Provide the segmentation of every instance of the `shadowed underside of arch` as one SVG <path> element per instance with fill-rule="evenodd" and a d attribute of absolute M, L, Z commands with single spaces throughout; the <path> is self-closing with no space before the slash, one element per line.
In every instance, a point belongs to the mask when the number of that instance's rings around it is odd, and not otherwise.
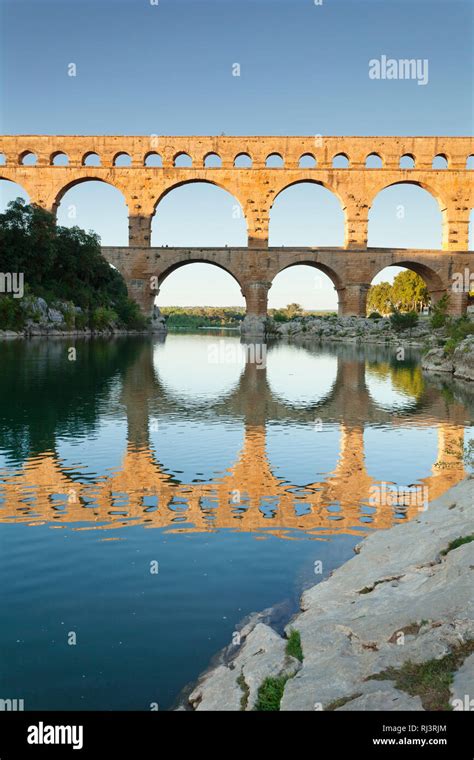
<path fill-rule="evenodd" d="M 298 266 L 309 266 L 325 274 L 330 279 L 336 290 L 343 288 L 343 281 L 341 277 L 334 268 L 325 263 L 309 260 L 301 259 L 282 267 L 279 271 L 275 273 L 274 278 L 283 272 L 289 269 L 292 269 Z M 335 262 L 335 266 L 337 266 L 337 262 Z"/>
<path fill-rule="evenodd" d="M 311 185 L 323 188 L 334 195 L 340 203 L 342 212 L 346 207 L 346 200 L 337 182 L 318 178 L 313 178 L 310 176 L 303 178 L 284 182 L 275 192 L 270 207 L 270 211 L 271 211 L 276 200 L 286 191 L 294 187 L 302 185 Z"/>
<path fill-rule="evenodd" d="M 77 178 L 60 188 L 55 196 L 52 210 L 56 215 L 60 204 L 65 195 L 71 190 L 78 186 L 91 182 L 98 182 L 112 188 L 121 194 L 126 205 L 128 206 L 126 197 L 120 187 L 101 176 L 97 176 L 90 172 L 87 176 Z"/>
<path fill-rule="evenodd" d="M 400 260 L 395 266 L 405 268 L 414 272 L 420 276 L 424 281 L 427 287 L 430 292 L 440 292 L 445 289 L 445 285 L 441 276 L 435 269 L 422 262 L 409 260 Z"/>
<path fill-rule="evenodd" d="M 242 285 L 237 275 L 223 264 L 208 257 L 203 252 L 202 256 L 190 259 L 179 260 L 171 264 L 163 271 L 158 276 L 158 286 L 161 287 L 161 286 L 169 276 L 178 270 L 193 264 L 206 264 L 219 269 L 232 277 L 232 278 L 241 289 Z"/>

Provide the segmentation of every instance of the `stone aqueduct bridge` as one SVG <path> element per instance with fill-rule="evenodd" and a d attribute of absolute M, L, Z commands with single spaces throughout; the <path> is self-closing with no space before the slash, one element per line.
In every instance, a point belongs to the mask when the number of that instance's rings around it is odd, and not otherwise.
<path fill-rule="evenodd" d="M 468 137 L 266 137 L 66 136 L 0 136 L 0 150 L 7 160 L 0 168 L 0 177 L 23 185 L 33 202 L 55 212 L 65 192 L 75 185 L 88 180 L 101 180 L 121 190 L 129 209 L 129 247 L 103 247 L 104 256 L 123 273 L 131 296 L 138 302 L 143 312 L 149 314 L 161 283 L 173 270 L 189 262 L 209 262 L 229 272 L 238 282 L 246 300 L 248 317 L 265 317 L 268 291 L 275 276 L 285 268 L 298 264 L 311 264 L 328 275 L 338 292 L 340 315 L 364 315 L 366 294 L 373 277 L 388 265 L 402 265 L 422 275 L 434 302 L 449 290 L 451 313 L 463 314 L 469 294 L 451 292 L 453 274 L 469 268 L 473 255 L 468 253 L 469 216 L 474 204 L 474 186 L 465 162 L 474 152 L 474 140 Z M 160 201 L 174 188 L 188 183 L 205 181 L 231 192 L 242 209 L 248 228 L 248 248 L 150 248 L 151 220 Z M 278 194 L 293 184 L 310 181 L 325 187 L 337 195 L 345 215 L 345 245 L 340 248 L 268 248 L 269 213 Z M 442 250 L 376 249 L 367 247 L 369 211 L 378 192 L 399 183 L 417 185 L 431 193 L 438 202 L 443 222 Z M 366 157 L 375 154 L 383 161 L 381 169 L 366 169 Z M 433 157 L 442 156 L 448 161 L 446 170 L 432 170 Z M 270 155 L 280 156 L 283 168 L 267 168 L 266 161 Z M 175 166 L 177 158 L 185 153 L 193 160 L 190 168 Z M 237 168 L 234 161 L 243 154 L 251 159 L 251 168 Z M 348 159 L 348 169 L 333 168 L 334 157 L 342 155 Z M 156 153 L 162 158 L 162 167 L 146 166 L 147 157 Z M 300 168 L 301 157 L 310 155 L 317 161 L 314 168 Z M 414 169 L 400 169 L 400 157 L 412 157 Z M 54 166 L 55 156 L 64 153 L 68 158 L 68 166 Z M 218 169 L 207 166 L 209 156 L 217 155 L 222 163 Z M 130 166 L 115 166 L 117 158 L 124 154 L 130 158 Z M 32 152 L 37 158 L 36 165 L 24 165 L 24 157 Z M 92 153 L 100 158 L 100 166 L 85 165 Z"/>

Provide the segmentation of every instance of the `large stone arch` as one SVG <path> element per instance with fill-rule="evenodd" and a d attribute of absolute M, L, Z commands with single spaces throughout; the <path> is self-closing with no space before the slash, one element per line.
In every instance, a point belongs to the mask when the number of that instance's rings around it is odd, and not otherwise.
<path fill-rule="evenodd" d="M 12 185 L 14 185 L 21 189 L 26 196 L 30 199 L 26 202 L 34 202 L 34 200 L 26 185 L 26 183 L 20 182 L 10 177 L 6 176 L 2 173 L 0 176 L 0 182 L 3 181 Z M 2 210 L 0 207 L 0 213 Z M 16 197 L 21 197 L 20 195 Z M 1 184 L 0 187 L 1 189 Z"/>
<path fill-rule="evenodd" d="M 246 210 L 246 205 L 241 199 L 238 190 L 233 183 L 222 181 L 218 177 L 198 176 L 186 177 L 179 181 L 165 186 L 153 201 L 151 213 L 149 220 L 150 239 L 151 239 L 152 221 L 158 211 L 163 200 L 177 190 L 184 187 L 198 185 L 217 188 L 218 190 L 222 191 L 232 198 L 234 205 L 239 207 L 240 211 L 237 218 L 242 219 L 245 225 L 245 245 L 248 246 L 249 234 L 249 225 Z M 214 169 L 217 175 L 223 170 L 220 169 Z"/>
<path fill-rule="evenodd" d="M 299 176 L 298 179 L 284 180 L 276 187 L 275 191 L 272 195 L 268 210 L 268 226 L 270 222 L 270 215 L 275 202 L 279 196 L 287 190 L 298 185 L 302 185 L 307 184 L 319 186 L 332 193 L 339 202 L 343 216 L 344 232 L 344 240 L 346 245 L 350 237 L 349 228 L 349 213 L 350 205 L 345 195 L 340 190 L 337 183 L 321 177 L 316 178 L 309 173 L 307 175 Z"/>
<path fill-rule="evenodd" d="M 402 178 L 387 182 L 382 179 L 375 187 L 367 198 L 367 201 L 371 207 L 375 199 L 380 193 L 389 188 L 399 185 L 412 185 L 424 190 L 430 194 L 438 203 L 441 212 L 446 209 L 447 203 L 446 199 L 440 191 L 435 185 L 418 178 Z"/>
<path fill-rule="evenodd" d="M 342 215 L 342 221 L 343 227 L 341 231 L 343 233 L 340 237 L 347 237 L 347 223 L 346 202 L 343 196 L 334 185 L 321 179 L 317 179 L 309 175 L 308 177 L 304 177 L 282 183 L 271 197 L 268 209 L 268 234 L 270 237 L 272 219 L 271 221 L 271 215 L 277 200 L 286 193 L 294 188 L 306 185 L 317 188 L 321 188 L 332 196 L 339 204 L 339 209 Z"/>
<path fill-rule="evenodd" d="M 268 308 L 268 292 L 275 278 L 284 271 L 300 265 L 306 265 L 322 272 L 328 276 L 338 293 L 339 307 L 341 309 L 341 294 L 344 290 L 344 275 L 325 262 L 310 257 L 304 254 L 296 254 L 292 259 L 281 264 L 279 259 L 275 266 L 268 268 L 264 279 L 249 279 L 244 285 L 242 291 L 247 301 L 247 314 L 243 327 L 245 332 L 257 332 L 258 322 L 262 331 L 262 320 L 266 319 Z M 252 321 L 247 325 L 247 317 L 251 317 Z"/>
<path fill-rule="evenodd" d="M 401 267 L 413 271 L 421 277 L 425 283 L 431 298 L 431 303 L 434 304 L 444 295 L 449 292 L 451 282 L 447 281 L 447 277 L 445 269 L 441 272 L 429 265 L 420 261 L 413 261 L 408 258 L 403 260 L 403 258 L 393 263 L 391 266 Z M 387 267 L 385 266 L 374 271 L 374 278 Z"/>
<path fill-rule="evenodd" d="M 62 186 L 54 192 L 52 206 L 52 210 L 56 215 L 59 206 L 65 194 L 76 186 L 89 182 L 101 182 L 117 190 L 121 193 L 128 208 L 130 208 L 127 196 L 122 187 L 106 179 L 98 173 L 89 172 L 84 176 L 79 176 L 74 178 Z"/>
<path fill-rule="evenodd" d="M 307 183 L 321 186 L 335 195 L 340 202 L 342 211 L 344 211 L 346 207 L 346 199 L 339 191 L 336 184 L 331 183 L 321 178 L 316 178 L 309 173 L 308 176 L 298 177 L 298 179 L 284 179 L 282 183 L 277 188 L 272 196 L 271 202 L 268 209 L 271 210 L 276 199 L 286 190 L 293 186 Z"/>
<path fill-rule="evenodd" d="M 276 276 L 289 269 L 301 265 L 311 266 L 327 275 L 337 290 L 341 289 L 343 286 L 344 279 L 343 275 L 338 273 L 335 268 L 332 267 L 323 262 L 312 260 L 304 256 L 279 268 L 272 273 L 272 283 Z"/>
<path fill-rule="evenodd" d="M 176 249 L 152 249 L 141 251 L 140 259 L 131 267 L 112 254 L 107 257 L 108 261 L 116 266 L 125 278 L 129 294 L 138 304 L 143 314 L 148 316 L 152 313 L 155 298 L 159 295 L 161 286 L 172 273 L 188 264 L 210 264 L 230 275 L 240 288 L 243 295 L 245 295 L 242 280 L 237 271 L 230 264 L 230 256 L 227 261 L 222 261 L 218 251 L 206 250 L 192 252 L 183 248 L 182 253 L 176 253 Z M 164 253 L 155 254 L 159 250 Z"/>
<path fill-rule="evenodd" d="M 220 262 L 213 259 L 213 254 L 206 255 L 204 252 L 195 256 L 183 258 L 181 257 L 176 257 L 176 259 L 167 263 L 166 268 L 162 270 L 156 275 L 158 279 L 158 287 L 160 287 L 169 276 L 179 269 L 191 264 L 208 264 L 216 267 L 232 277 L 240 288 L 242 289 L 242 282 L 236 272 L 232 271 L 232 268 L 225 265 Z"/>
<path fill-rule="evenodd" d="M 441 240 L 440 249 L 443 247 L 448 235 L 448 204 L 441 192 L 432 184 L 419 179 L 406 178 L 388 182 L 382 181 L 375 191 L 374 190 L 367 202 L 369 207 L 368 212 L 368 238 L 370 238 L 371 222 L 373 225 L 373 216 L 371 220 L 371 214 L 373 210 L 374 204 L 383 193 L 391 188 L 398 187 L 409 186 L 418 188 L 426 193 L 437 203 L 440 214 L 441 232 Z"/>
<path fill-rule="evenodd" d="M 130 209 L 130 202 L 120 186 L 104 177 L 88 171 L 84 176 L 76 177 L 60 186 L 55 192 L 51 206 L 51 209 L 59 223 L 69 227 L 71 223 L 85 229 L 94 229 L 100 236 L 102 245 L 118 244 L 117 237 L 122 240 L 122 246 L 127 244 Z M 84 187 L 92 182 L 96 187 L 88 188 Z M 82 188 L 84 192 L 73 194 L 78 188 Z M 107 219 L 113 220 L 113 224 L 108 224 Z M 102 209 L 104 213 L 97 213 Z"/>
<path fill-rule="evenodd" d="M 153 202 L 153 215 L 155 214 L 161 201 L 168 195 L 175 190 L 181 187 L 192 184 L 202 184 L 211 185 L 223 190 L 233 196 L 244 211 L 245 204 L 239 196 L 238 189 L 233 182 L 227 183 L 222 180 L 204 175 L 188 177 L 165 186 Z M 214 171 L 218 172 L 220 170 L 216 169 Z"/>

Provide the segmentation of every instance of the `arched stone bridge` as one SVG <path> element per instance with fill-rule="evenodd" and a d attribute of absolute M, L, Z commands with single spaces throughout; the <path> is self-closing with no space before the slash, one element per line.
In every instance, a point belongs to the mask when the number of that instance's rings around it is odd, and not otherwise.
<path fill-rule="evenodd" d="M 328 274 L 338 292 L 340 315 L 364 315 L 368 287 L 376 274 L 388 265 L 404 266 L 421 274 L 435 303 L 445 292 L 450 293 L 450 310 L 454 315 L 464 313 L 468 300 L 468 287 L 462 292 L 452 291 L 453 275 L 469 271 L 472 254 L 468 253 L 469 219 L 474 203 L 474 185 L 466 163 L 474 154 L 474 140 L 469 137 L 328 137 L 317 135 L 304 137 L 156 136 L 24 136 L 0 136 L 0 149 L 5 161 L 0 168 L 0 178 L 21 183 L 33 202 L 55 212 L 64 194 L 76 184 L 90 180 L 107 182 L 122 191 L 129 209 L 129 247 L 103 249 L 105 257 L 124 274 L 130 294 L 149 315 L 160 284 L 176 268 L 191 262 L 209 262 L 226 270 L 238 281 L 247 304 L 247 316 L 260 318 L 266 315 L 268 290 L 274 277 L 283 269 L 298 264 L 310 264 Z M 151 220 L 160 201 L 174 188 L 193 182 L 208 182 L 229 191 L 240 205 L 247 223 L 248 248 L 150 248 Z M 269 213 L 277 196 L 291 185 L 310 181 L 329 189 L 338 197 L 345 215 L 345 245 L 340 248 L 268 248 Z M 438 202 L 443 222 L 442 250 L 424 250 L 367 248 L 369 211 L 378 192 L 397 184 L 414 184 L 430 192 Z M 366 168 L 367 157 L 377 156 L 382 168 Z M 447 168 L 433 169 L 433 158 L 442 157 Z M 282 166 L 270 169 L 269 158 L 277 156 Z M 335 168 L 334 161 L 341 156 L 347 163 L 346 168 Z M 413 168 L 400 168 L 401 157 L 411 160 Z M 151 156 L 161 160 L 161 166 L 147 166 Z M 303 168 L 302 159 L 314 161 L 312 168 Z M 68 165 L 54 165 L 60 154 Z M 179 166 L 182 156 L 187 156 L 189 166 Z M 128 159 L 129 166 L 116 165 L 120 159 Z M 89 165 L 93 156 L 99 165 Z M 245 157 L 248 166 L 240 165 Z"/>

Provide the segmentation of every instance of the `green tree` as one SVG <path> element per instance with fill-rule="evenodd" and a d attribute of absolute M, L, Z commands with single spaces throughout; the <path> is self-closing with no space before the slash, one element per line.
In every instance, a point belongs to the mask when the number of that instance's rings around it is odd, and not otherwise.
<path fill-rule="evenodd" d="M 303 315 L 304 311 L 300 304 L 296 303 L 292 303 L 287 305 L 285 309 L 286 315 L 288 319 L 293 319 Z"/>
<path fill-rule="evenodd" d="M 386 316 L 392 312 L 392 306 L 401 312 L 421 311 L 424 306 L 428 305 L 429 301 L 429 292 L 422 278 L 414 272 L 409 269 L 398 274 L 395 278 L 392 285 L 385 281 L 370 287 L 367 300 L 367 312 L 376 311 Z"/>
<path fill-rule="evenodd" d="M 391 298 L 394 305 L 401 311 L 421 311 L 423 307 L 429 303 L 429 295 L 428 290 L 422 278 L 417 274 L 410 270 L 405 270 L 397 275 L 394 280 L 391 290 L 392 294 Z"/>
<path fill-rule="evenodd" d="M 30 295 L 43 297 L 50 302 L 61 301 L 79 306 L 88 316 L 89 322 L 97 308 L 109 309 L 117 314 L 122 326 L 129 327 L 131 320 L 137 327 L 138 321 L 144 327 L 145 319 L 138 313 L 136 305 L 128 299 L 126 285 L 120 273 L 109 265 L 102 255 L 98 236 L 77 227 L 67 228 L 57 225 L 53 214 L 37 206 L 28 204 L 19 198 L 8 204 L 7 210 L 0 216 L 0 272 L 22 272 Z"/>
<path fill-rule="evenodd" d="M 391 285 L 387 282 L 382 282 L 378 284 L 370 287 L 367 298 L 367 312 L 369 313 L 375 311 L 383 315 L 389 314 L 391 310 Z"/>
<path fill-rule="evenodd" d="M 436 329 L 443 327 L 449 320 L 448 313 L 449 301 L 450 299 L 448 294 L 444 294 L 439 300 L 432 308 L 432 315 L 430 320 L 431 326 Z"/>

